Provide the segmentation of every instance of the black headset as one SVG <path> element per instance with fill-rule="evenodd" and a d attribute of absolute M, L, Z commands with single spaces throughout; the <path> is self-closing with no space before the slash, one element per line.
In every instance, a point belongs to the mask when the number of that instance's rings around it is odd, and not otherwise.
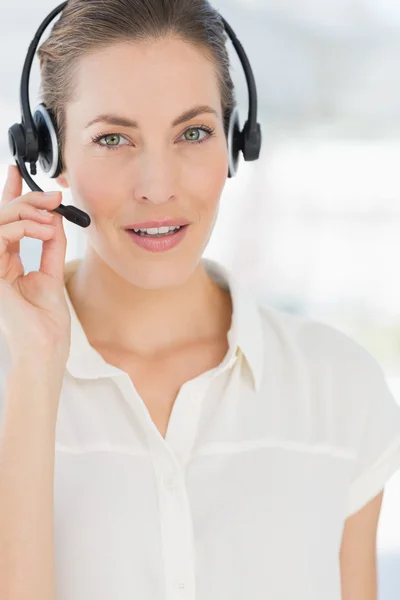
<path fill-rule="evenodd" d="M 50 178 L 56 178 L 62 171 L 61 154 L 58 141 L 56 120 L 53 111 L 42 103 L 37 106 L 32 117 L 29 99 L 29 84 L 30 72 L 34 56 L 41 37 L 49 24 L 64 8 L 68 2 L 63 2 L 48 15 L 38 29 L 28 49 L 22 72 L 20 87 L 20 97 L 21 123 L 12 125 L 8 131 L 9 147 L 23 178 L 32 191 L 43 191 L 33 180 L 29 174 L 25 163 L 30 163 L 30 175 L 36 175 L 36 161 Z M 240 130 L 238 106 L 235 106 L 229 116 L 227 136 L 229 159 L 229 170 L 228 177 L 233 177 L 238 172 L 239 154 L 241 150 L 245 161 L 253 161 L 259 158 L 262 141 L 261 128 L 257 120 L 257 93 L 255 80 L 250 63 L 242 45 L 225 19 L 221 16 L 226 31 L 238 55 L 244 70 L 249 94 L 248 118 L 242 131 Z M 83 227 L 88 227 L 91 221 L 88 214 L 73 206 L 60 204 L 54 211 L 62 215 L 69 221 Z"/>

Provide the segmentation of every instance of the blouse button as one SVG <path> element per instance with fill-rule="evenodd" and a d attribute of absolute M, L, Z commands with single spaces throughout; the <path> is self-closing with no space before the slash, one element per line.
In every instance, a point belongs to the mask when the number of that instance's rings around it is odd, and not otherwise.
<path fill-rule="evenodd" d="M 175 590 L 179 592 L 179 591 L 183 591 L 186 589 L 186 585 L 185 581 L 180 580 L 175 582 Z"/>
<path fill-rule="evenodd" d="M 163 479 L 163 483 L 165 488 L 170 490 L 174 490 L 177 486 L 177 481 L 175 477 L 171 476 L 165 476 Z"/>

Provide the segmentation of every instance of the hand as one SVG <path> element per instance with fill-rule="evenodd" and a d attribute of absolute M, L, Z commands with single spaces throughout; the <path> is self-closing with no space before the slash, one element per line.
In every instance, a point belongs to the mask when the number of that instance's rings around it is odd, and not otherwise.
<path fill-rule="evenodd" d="M 32 192 L 22 195 L 22 177 L 17 166 L 11 164 L 0 202 L 0 331 L 4 334 L 12 356 L 16 361 L 25 360 L 58 362 L 65 365 L 68 357 L 70 344 L 70 315 L 64 292 L 64 269 L 66 250 L 66 238 L 63 226 L 63 218 L 59 213 L 48 213 L 62 203 L 61 191 L 52 196 L 39 192 Z M 25 275 L 20 256 L 20 241 L 24 236 L 42 240 L 43 244 L 39 271 L 33 271 Z"/>

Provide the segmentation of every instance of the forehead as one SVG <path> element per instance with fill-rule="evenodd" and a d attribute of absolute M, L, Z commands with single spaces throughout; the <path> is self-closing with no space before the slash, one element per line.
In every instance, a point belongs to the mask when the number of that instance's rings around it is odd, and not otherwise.
<path fill-rule="evenodd" d="M 82 58 L 77 67 L 75 76 L 76 90 L 76 107 L 81 113 L 90 107 L 90 114 L 86 112 L 85 117 L 97 111 L 128 110 L 133 113 L 148 112 L 150 107 L 159 114 L 166 113 L 170 119 L 172 106 L 174 116 L 183 110 L 197 103 L 211 104 L 217 111 L 220 107 L 220 92 L 214 63 L 199 49 L 189 43 L 176 38 L 164 38 L 162 39 L 136 43 L 122 42 L 99 49 Z"/>

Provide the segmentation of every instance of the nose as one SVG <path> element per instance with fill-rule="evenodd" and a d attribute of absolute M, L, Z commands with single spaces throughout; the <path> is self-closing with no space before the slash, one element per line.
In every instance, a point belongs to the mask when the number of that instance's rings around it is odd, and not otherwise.
<path fill-rule="evenodd" d="M 162 204 L 168 202 L 175 193 L 175 175 L 176 165 L 174 166 L 172 157 L 165 151 L 154 149 L 149 149 L 140 156 L 137 160 L 135 171 L 135 190 L 134 194 L 137 202 L 148 202 L 156 204 Z"/>

